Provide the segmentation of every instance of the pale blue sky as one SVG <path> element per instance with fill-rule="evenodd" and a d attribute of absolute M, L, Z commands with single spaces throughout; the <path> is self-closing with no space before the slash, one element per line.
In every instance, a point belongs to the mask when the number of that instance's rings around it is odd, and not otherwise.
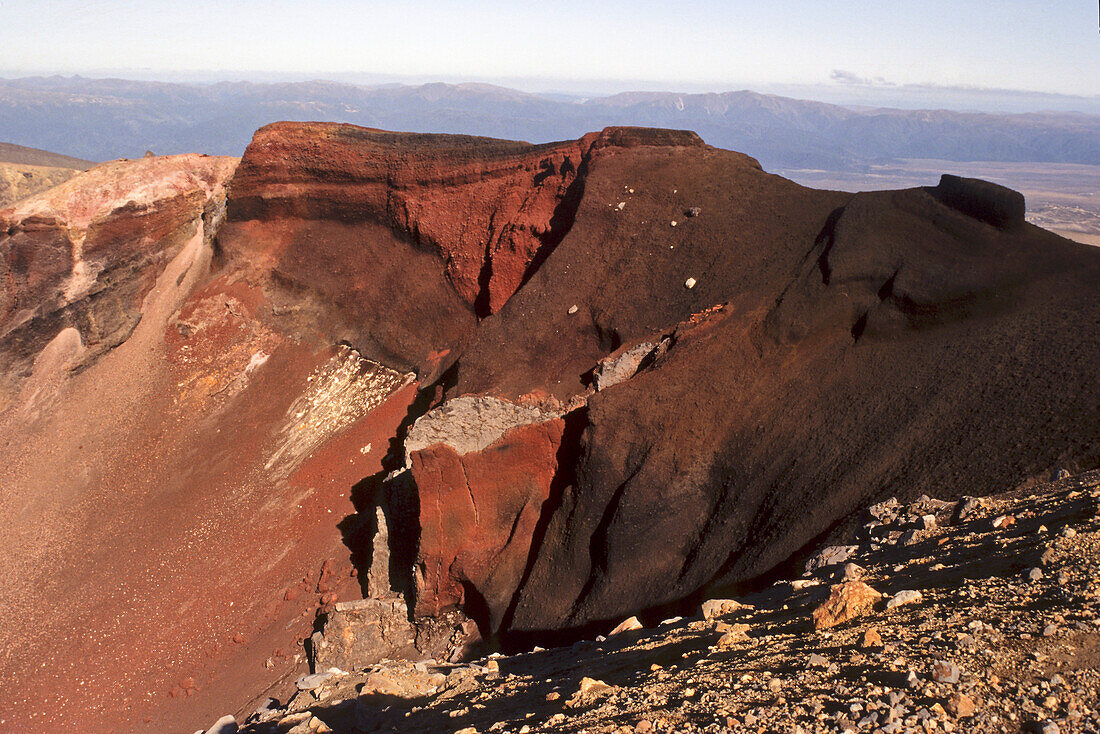
<path fill-rule="evenodd" d="M 318 75 L 349 73 L 471 79 L 642 80 L 676 86 L 728 88 L 739 84 L 826 83 L 837 69 L 864 80 L 877 78 L 897 84 L 971 85 L 1087 95 L 1100 94 L 1100 41 L 1097 0 L 833 0 L 764 2 L 699 0 L 492 2 L 306 0 L 261 2 L 237 0 L 0 0 L 0 76 L 16 71 L 93 73 L 104 70 L 211 71 L 232 77 L 246 71 Z"/>

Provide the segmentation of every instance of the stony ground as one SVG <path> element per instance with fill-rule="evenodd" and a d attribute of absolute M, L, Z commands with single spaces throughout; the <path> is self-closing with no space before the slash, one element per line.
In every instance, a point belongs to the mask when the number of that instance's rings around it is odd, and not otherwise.
<path fill-rule="evenodd" d="M 465 665 L 387 663 L 356 672 L 325 672 L 298 680 L 299 691 L 285 707 L 260 710 L 242 725 L 245 731 L 266 734 L 321 732 L 729 732 L 918 732 L 1096 732 L 1100 723 L 1100 471 L 996 497 L 952 503 L 926 498 L 908 506 L 887 502 L 870 509 L 855 545 L 826 548 L 808 561 L 806 574 L 745 598 L 708 602 L 695 619 L 677 619 L 562 648 L 480 659 Z"/>

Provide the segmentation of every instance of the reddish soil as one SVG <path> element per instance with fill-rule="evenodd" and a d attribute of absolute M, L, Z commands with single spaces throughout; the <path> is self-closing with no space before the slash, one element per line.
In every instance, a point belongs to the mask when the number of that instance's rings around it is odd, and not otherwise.
<path fill-rule="evenodd" d="M 174 325 L 150 356 L 174 369 L 152 369 L 148 359 L 127 350 L 132 340 L 65 386 L 64 410 L 36 430 L 9 439 L 3 449 L 4 508 L 14 520 L 8 536 L 19 551 L 4 556 L 5 649 L 11 651 L 1 673 L 9 696 L 0 720 L 33 726 L 37 731 L 155 731 L 195 729 L 224 714 L 227 701 L 251 701 L 266 685 L 304 670 L 302 640 L 310 635 L 320 598 L 332 590 L 342 599 L 361 595 L 336 523 L 354 512 L 349 493 L 354 483 L 381 470 L 381 459 L 416 390 L 410 386 L 352 425 L 287 478 L 264 471 L 263 459 L 271 449 L 270 427 L 277 425 L 313 370 L 327 362 L 331 350 L 306 348 L 249 323 L 244 304 L 234 299 L 245 319 L 230 318 L 198 339 L 181 339 Z M 237 394 L 216 393 L 225 379 L 244 369 L 257 346 L 271 355 Z M 209 288 L 201 298 L 228 301 L 232 289 Z M 324 564 L 332 569 L 327 585 L 317 584 Z"/>

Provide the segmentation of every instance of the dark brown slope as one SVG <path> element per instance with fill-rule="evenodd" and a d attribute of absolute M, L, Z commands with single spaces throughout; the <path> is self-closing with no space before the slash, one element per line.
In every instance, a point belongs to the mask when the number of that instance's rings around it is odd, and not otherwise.
<path fill-rule="evenodd" d="M 743 582 L 771 569 L 871 499 L 932 492 L 950 496 L 979 493 L 991 476 L 1001 485 L 1024 481 L 1061 464 L 1095 466 L 1098 454 L 1100 388 L 1092 374 L 1100 359 L 1098 253 L 1022 223 L 1022 208 L 1005 189 L 949 179 L 940 189 L 851 196 L 800 189 L 719 150 L 645 151 L 592 165 L 575 226 L 535 277 L 500 313 L 485 321 L 452 372 L 448 395 L 491 394 L 512 400 L 545 393 L 571 406 L 590 381 L 597 360 L 641 342 L 671 344 L 634 378 L 593 395 L 575 414 L 560 453 L 561 470 L 547 497 L 524 581 L 515 597 L 489 585 L 478 594 L 491 601 L 488 618 L 514 631 L 557 629 L 608 620 L 698 595 L 710 585 Z M 511 598 L 511 606 L 493 609 L 492 599 Z"/>
<path fill-rule="evenodd" d="M 732 307 L 679 334 L 666 354 L 635 378 L 591 398 L 579 443 L 575 482 L 564 490 L 511 621 L 516 629 L 550 629 L 619 617 L 642 608 L 693 596 L 711 584 L 743 582 L 764 573 L 867 502 L 889 496 L 980 494 L 989 476 L 1003 484 L 1018 483 L 1061 464 L 1096 465 L 1100 390 L 1091 372 L 1100 359 L 1095 283 L 1100 270 L 1090 251 L 1028 227 L 1003 233 L 946 209 L 923 190 L 855 198 L 844 206 L 772 309 L 769 294 L 744 318 Z"/>

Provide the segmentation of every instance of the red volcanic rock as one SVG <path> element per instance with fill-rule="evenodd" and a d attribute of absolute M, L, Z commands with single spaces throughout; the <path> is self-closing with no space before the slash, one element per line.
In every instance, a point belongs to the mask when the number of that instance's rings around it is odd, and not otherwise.
<path fill-rule="evenodd" d="M 414 427 L 409 444 L 409 461 L 420 503 L 419 571 L 416 616 L 434 616 L 462 606 L 471 614 L 482 615 L 481 623 L 490 631 L 497 631 L 524 572 L 536 527 L 558 471 L 558 454 L 565 425 L 564 418 L 546 418 L 533 409 L 525 413 L 514 412 L 487 399 L 476 410 L 464 415 L 451 403 L 427 415 Z M 435 420 L 441 422 L 451 434 L 421 438 L 426 432 L 424 423 Z M 494 426 L 493 417 L 503 413 L 506 421 Z M 451 416 L 439 416 L 439 410 L 452 410 Z M 422 448 L 414 448 L 416 442 L 432 442 Z M 492 433 L 485 436 L 486 425 Z"/>
<path fill-rule="evenodd" d="M 139 320 L 142 302 L 164 265 L 194 233 L 207 203 L 223 195 L 225 183 L 234 168 L 237 159 L 188 155 L 105 163 L 0 212 L 0 358 L 0 368 L 9 373 L 27 361 L 63 328 L 76 327 L 91 356 L 124 340 Z"/>
<path fill-rule="evenodd" d="M 929 489 L 954 496 L 1017 485 L 1063 461 L 1085 469 L 1100 461 L 1100 388 L 1089 366 L 1100 362 L 1100 252 L 1013 220 L 1012 195 L 974 185 L 963 186 L 980 210 L 946 204 L 927 189 L 854 195 L 810 190 L 763 172 L 744 156 L 706 148 L 650 146 L 591 161 L 573 226 L 547 260 L 501 311 L 481 323 L 448 374 L 446 396 L 493 395 L 508 400 L 545 390 L 564 404 L 583 398 L 588 406 L 570 481 L 547 508 L 524 581 L 515 592 L 508 630 L 534 632 L 615 620 L 765 574 L 866 504 L 893 495 L 910 499 Z M 610 358 L 668 338 L 667 350 L 641 360 L 636 374 L 592 395 Z"/>
<path fill-rule="evenodd" d="M 229 222 L 219 239 L 227 255 L 263 264 L 278 283 L 309 292 L 335 306 L 342 320 L 329 328 L 367 353 L 409 366 L 430 366 L 435 354 L 458 345 L 473 328 L 476 319 L 498 311 L 566 235 L 583 194 L 585 173 L 594 158 L 641 146 L 703 147 L 694 133 L 614 129 L 575 141 L 538 145 L 471 137 L 394 133 L 326 123 L 277 123 L 258 130 L 235 176 L 229 201 Z"/>

